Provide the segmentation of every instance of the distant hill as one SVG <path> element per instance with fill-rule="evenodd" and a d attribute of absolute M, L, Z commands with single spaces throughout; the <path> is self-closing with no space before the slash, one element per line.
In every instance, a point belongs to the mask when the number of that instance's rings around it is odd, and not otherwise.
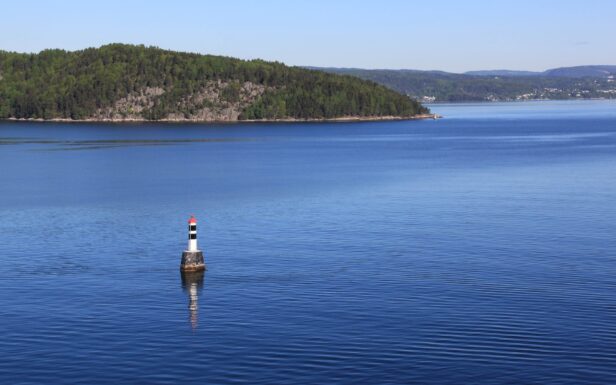
<path fill-rule="evenodd" d="M 481 70 L 477 71 L 468 71 L 463 74 L 474 76 L 496 76 L 517 77 L 539 76 L 543 73 L 541 72 L 523 71 L 509 70 Z"/>
<path fill-rule="evenodd" d="M 562 77 L 569 77 L 576 78 L 591 77 L 602 78 L 611 76 L 616 75 L 616 66 L 606 65 L 595 65 L 591 66 L 585 66 L 567 67 L 552 69 L 548 70 L 543 73 L 545 76 Z"/>
<path fill-rule="evenodd" d="M 607 77 L 611 75 L 616 75 L 616 66 L 602 65 L 590 65 L 584 66 L 566 67 L 551 69 L 541 72 L 526 71 L 502 70 L 467 71 L 463 74 L 474 76 L 491 76 L 520 77 L 538 76 L 555 77 L 561 77 L 578 78 L 591 77 L 600 78 Z"/>
<path fill-rule="evenodd" d="M 352 77 L 286 66 L 280 63 L 257 60 L 246 61 L 232 58 L 170 51 L 152 47 L 118 44 L 72 52 L 61 50 L 46 50 L 36 54 L 29 54 L 0 51 L 0 118 L 114 120 L 234 121 L 239 120 L 370 118 L 396 117 L 405 118 L 428 112 L 422 105 L 406 96 L 376 83 Z"/>
<path fill-rule="evenodd" d="M 584 66 L 553 69 L 540 73 L 520 71 L 499 70 L 493 71 L 473 71 L 462 74 L 437 71 L 399 70 L 371 70 L 351 68 L 322 68 L 321 70 L 333 73 L 350 75 L 375 82 L 425 102 L 500 101 L 547 99 L 567 99 L 616 98 L 615 66 Z"/>

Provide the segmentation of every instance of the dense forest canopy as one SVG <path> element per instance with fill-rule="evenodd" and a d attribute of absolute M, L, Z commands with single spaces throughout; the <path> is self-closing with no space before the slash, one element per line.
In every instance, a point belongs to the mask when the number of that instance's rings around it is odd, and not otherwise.
<path fill-rule="evenodd" d="M 351 116 L 364 117 L 393 116 L 408 117 L 429 111 L 417 102 L 403 95 L 372 82 L 345 75 L 331 74 L 259 60 L 248 61 L 225 57 L 176 52 L 150 47 L 119 44 L 113 44 L 74 52 L 54 49 L 34 54 L 16 53 L 0 51 L 0 118 L 85 119 L 101 116 L 102 111 L 153 120 L 175 117 L 193 118 L 204 115 L 203 111 L 234 112 L 237 119 L 315 119 Z"/>

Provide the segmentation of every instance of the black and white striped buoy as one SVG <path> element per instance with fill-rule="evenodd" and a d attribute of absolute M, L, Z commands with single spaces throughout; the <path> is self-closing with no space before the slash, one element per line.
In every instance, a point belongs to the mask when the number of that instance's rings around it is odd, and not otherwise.
<path fill-rule="evenodd" d="M 198 249 L 197 244 L 197 219 L 193 215 L 188 221 L 189 228 L 188 247 L 182 254 L 180 269 L 182 271 L 201 271 L 206 270 L 206 266 L 204 262 L 203 252 Z"/>

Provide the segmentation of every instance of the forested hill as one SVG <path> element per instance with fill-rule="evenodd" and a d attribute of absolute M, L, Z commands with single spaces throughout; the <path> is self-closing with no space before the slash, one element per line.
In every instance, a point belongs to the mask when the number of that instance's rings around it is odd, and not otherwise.
<path fill-rule="evenodd" d="M 59 50 L 46 50 L 36 54 L 15 53 L 0 51 L 0 118 L 77 119 L 110 120 L 173 120 L 222 121 L 274 119 L 330 119 L 348 117 L 362 118 L 395 117 L 409 117 L 429 111 L 408 97 L 372 82 L 349 76 L 327 73 L 258 60 L 247 61 L 225 57 L 176 52 L 153 47 L 113 44 L 74 52 Z"/>
<path fill-rule="evenodd" d="M 554 69 L 535 73 L 503 70 L 497 71 L 476 71 L 465 74 L 460 74 L 437 71 L 395 70 L 376 70 L 345 68 L 324 68 L 320 70 L 332 73 L 351 75 L 378 83 L 424 102 L 498 101 L 530 100 L 539 99 L 583 99 L 600 98 L 611 99 L 616 98 L 616 66 L 585 66 Z"/>

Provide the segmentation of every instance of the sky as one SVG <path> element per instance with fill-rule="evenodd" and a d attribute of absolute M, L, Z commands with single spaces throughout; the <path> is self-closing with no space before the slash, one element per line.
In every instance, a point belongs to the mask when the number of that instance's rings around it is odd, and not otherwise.
<path fill-rule="evenodd" d="M 331 0 L 212 0 L 192 1 L 122 0 L 88 1 L 0 0 L 0 50 L 34 52 L 49 48 L 76 50 L 115 42 L 152 45 L 167 49 L 230 56 L 246 59 L 276 60 L 291 65 L 338 67 L 439 70 L 454 72 L 487 69 L 542 70 L 556 67 L 593 64 L 616 64 L 616 52 L 613 41 L 616 31 L 616 0 L 520 0 L 510 1 L 488 0 L 375 0 L 371 1 Z"/>

